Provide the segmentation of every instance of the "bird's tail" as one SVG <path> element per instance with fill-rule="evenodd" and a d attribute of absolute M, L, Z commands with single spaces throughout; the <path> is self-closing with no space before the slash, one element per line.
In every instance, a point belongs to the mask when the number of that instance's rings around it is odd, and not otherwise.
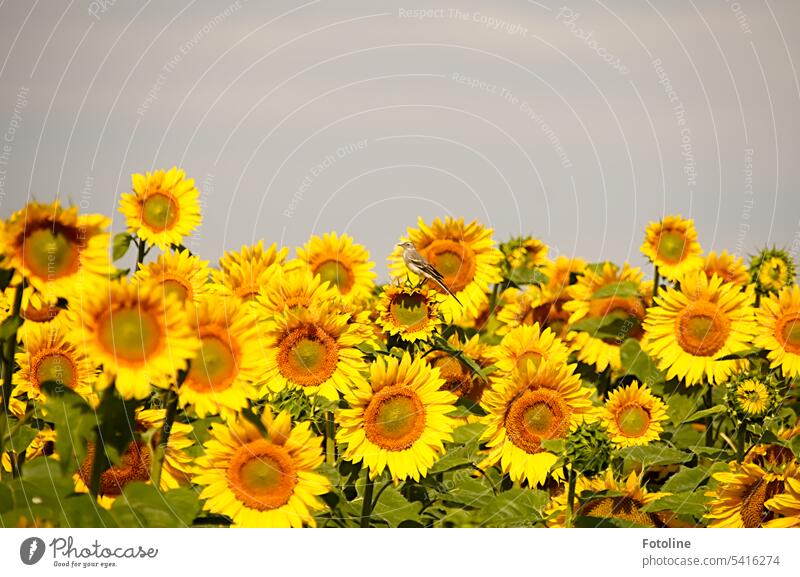
<path fill-rule="evenodd" d="M 431 277 L 431 281 L 432 280 L 438 284 L 443 290 L 458 302 L 458 303 L 463 309 L 463 304 L 449 288 L 441 281 L 435 278 Z"/>

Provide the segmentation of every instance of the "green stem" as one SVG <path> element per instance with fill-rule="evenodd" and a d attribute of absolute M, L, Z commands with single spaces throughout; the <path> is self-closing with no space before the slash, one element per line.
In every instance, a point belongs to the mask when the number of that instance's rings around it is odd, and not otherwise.
<path fill-rule="evenodd" d="M 710 416 L 705 419 L 706 428 L 705 437 L 706 446 L 712 446 L 714 441 L 713 432 L 713 417 Z M 713 404 L 713 388 L 709 383 L 704 394 L 704 409 L 710 409 Z"/>
<path fill-rule="evenodd" d="M 95 452 L 90 475 L 89 491 L 92 496 L 96 498 L 99 494 L 101 476 L 103 472 L 109 468 L 110 464 L 99 427 L 96 432 L 94 448 Z"/>
<path fill-rule="evenodd" d="M 374 481 L 369 476 L 369 472 L 367 469 L 366 474 L 366 481 L 364 495 L 363 497 L 362 510 L 360 522 L 360 527 L 365 528 L 369 527 L 371 514 L 373 507 L 373 503 Z"/>
<path fill-rule="evenodd" d="M 568 488 L 567 501 L 566 522 L 565 524 L 567 528 L 573 527 L 574 505 L 577 478 L 574 469 L 570 468 L 569 475 Z"/>
<path fill-rule="evenodd" d="M 743 460 L 745 451 L 746 423 L 740 423 L 737 430 L 736 443 L 736 448 L 737 462 L 741 463 Z"/>
<path fill-rule="evenodd" d="M 137 239 L 137 246 L 138 250 L 137 259 L 137 265 L 142 264 L 147 253 L 146 250 L 146 242 L 141 239 Z"/>
<path fill-rule="evenodd" d="M 326 424 L 326 462 L 331 466 L 335 466 L 336 456 L 335 429 L 335 425 L 333 412 L 329 411 L 325 414 Z"/>
<path fill-rule="evenodd" d="M 658 267 L 654 265 L 654 278 L 653 297 L 658 296 L 660 280 L 660 276 L 659 272 Z"/>
<path fill-rule="evenodd" d="M 14 360 L 16 351 L 17 337 L 18 326 L 13 331 L 4 344 L 3 371 L 2 396 L 0 397 L 3 407 L 3 412 L 0 430 L 0 455 L 3 454 L 5 436 L 11 414 L 11 407 L 10 409 L 13 381 Z M 10 318 L 13 322 L 20 319 L 20 315 L 23 292 L 25 287 L 24 279 L 17 287 L 13 303 L 12 314 Z"/>
<path fill-rule="evenodd" d="M 170 388 L 167 392 L 166 410 L 165 419 L 162 428 L 161 438 L 156 449 L 156 455 L 153 464 L 153 468 L 151 476 L 153 485 L 160 490 L 160 484 L 163 468 L 163 464 L 168 445 L 168 443 L 177 412 L 178 402 L 179 398 L 177 392 Z"/>

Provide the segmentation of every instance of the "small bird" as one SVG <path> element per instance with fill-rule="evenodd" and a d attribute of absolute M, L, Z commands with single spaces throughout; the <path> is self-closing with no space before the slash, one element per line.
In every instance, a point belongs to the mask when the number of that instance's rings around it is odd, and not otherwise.
<path fill-rule="evenodd" d="M 419 253 L 411 241 L 405 241 L 397 244 L 404 249 L 403 254 L 403 260 L 408 269 L 425 281 L 427 279 L 431 280 L 441 287 L 445 292 L 454 298 L 459 305 L 463 307 L 462 303 L 448 287 L 444 283 L 444 276 Z"/>

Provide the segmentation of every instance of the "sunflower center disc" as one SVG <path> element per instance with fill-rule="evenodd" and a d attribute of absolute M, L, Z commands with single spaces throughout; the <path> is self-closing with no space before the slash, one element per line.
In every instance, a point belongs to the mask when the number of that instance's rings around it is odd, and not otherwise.
<path fill-rule="evenodd" d="M 615 518 L 631 522 L 644 527 L 656 527 L 655 517 L 651 514 L 641 511 L 642 504 L 637 500 L 627 496 L 619 496 L 617 497 L 608 497 L 592 500 L 580 508 L 580 514 L 584 516 L 606 518 Z"/>
<path fill-rule="evenodd" d="M 413 294 L 401 294 L 394 297 L 390 306 L 391 313 L 398 325 L 411 329 L 419 325 L 423 325 L 428 318 L 429 314 L 429 310 L 425 298 L 419 293 Z"/>
<path fill-rule="evenodd" d="M 539 435 L 546 434 L 551 428 L 556 417 L 550 408 L 546 403 L 538 403 L 525 410 L 524 417 L 525 424 L 530 430 Z"/>
<path fill-rule="evenodd" d="M 107 496 L 120 496 L 126 484 L 137 481 L 145 482 L 150 479 L 151 450 L 144 442 L 131 442 L 123 454 L 119 464 L 108 469 L 101 474 L 99 494 Z M 87 452 L 86 457 L 81 465 L 79 472 L 82 481 L 88 486 L 91 481 L 91 474 L 95 453 L 95 445 L 90 442 L 87 446 Z"/>
<path fill-rule="evenodd" d="M 677 319 L 677 341 L 683 350 L 694 356 L 712 356 L 723 347 L 728 336 L 730 328 L 730 323 L 724 313 L 719 310 L 717 306 L 709 302 L 700 301 L 691 305 L 680 314 Z"/>
<path fill-rule="evenodd" d="M 56 306 L 43 303 L 41 307 L 34 307 L 30 304 L 20 312 L 20 316 L 28 322 L 48 322 L 56 318 L 62 309 L 61 309 Z"/>
<path fill-rule="evenodd" d="M 643 407 L 636 405 L 631 405 L 621 409 L 618 414 L 617 421 L 618 426 L 623 435 L 627 437 L 639 437 L 645 434 L 650 424 L 650 415 Z"/>
<path fill-rule="evenodd" d="M 338 362 L 338 348 L 334 339 L 317 326 L 305 326 L 295 330 L 285 337 L 281 343 L 278 353 L 278 364 L 283 375 L 293 383 L 302 386 L 315 386 L 324 382 L 333 374 Z"/>
<path fill-rule="evenodd" d="M 761 527 L 763 523 L 771 519 L 774 514 L 769 510 L 764 507 L 764 503 L 776 495 L 783 487 L 783 482 L 779 480 L 766 481 L 763 479 L 758 479 L 755 483 L 746 489 L 741 502 L 740 515 L 745 528 L 754 528 Z"/>
<path fill-rule="evenodd" d="M 512 403 L 505 419 L 505 425 L 509 440 L 516 446 L 530 454 L 541 452 L 541 440 L 563 437 L 568 430 L 570 410 L 559 397 L 557 392 L 547 389 L 536 389 L 525 392 Z"/>
<path fill-rule="evenodd" d="M 71 359 L 64 355 L 59 353 L 53 353 L 47 355 L 40 359 L 36 371 L 36 380 L 39 385 L 47 381 L 55 382 L 60 385 L 65 385 L 71 388 L 74 388 L 75 371 Z"/>
<path fill-rule="evenodd" d="M 683 234 L 673 231 L 666 231 L 661 234 L 658 240 L 658 244 L 657 253 L 662 259 L 670 263 L 677 263 L 683 260 L 686 249 L 686 239 Z"/>
<path fill-rule="evenodd" d="M 41 228 L 30 233 L 24 240 L 23 258 L 26 266 L 38 277 L 51 280 L 72 274 L 79 269 L 80 259 L 80 250 L 77 241 L 77 231 L 56 227 L 54 228 Z"/>
<path fill-rule="evenodd" d="M 786 351 L 791 353 L 800 354 L 800 314 L 796 313 L 792 313 L 785 316 L 779 320 L 777 333 L 782 341 L 783 346 Z"/>
<path fill-rule="evenodd" d="M 237 365 L 236 358 L 228 343 L 215 336 L 204 336 L 201 340 L 201 348 L 197 356 L 192 363 L 186 379 L 186 384 L 193 389 L 202 392 L 216 391 L 220 392 L 230 387 L 237 373 Z"/>
<path fill-rule="evenodd" d="M 142 221 L 149 227 L 158 231 L 162 231 L 170 228 L 174 225 L 178 218 L 178 205 L 172 197 L 159 192 L 151 195 L 144 202 L 142 206 Z"/>
<path fill-rule="evenodd" d="M 373 397 L 364 414 L 364 420 L 365 434 L 370 441 L 381 448 L 392 451 L 397 451 L 409 448 L 422 434 L 426 423 L 425 409 L 416 393 L 407 389 L 395 387 L 389 387 L 380 391 Z"/>
<path fill-rule="evenodd" d="M 437 239 L 427 246 L 423 252 L 431 264 L 443 275 L 445 284 L 453 293 L 458 293 L 471 283 L 475 275 L 476 269 L 476 258 L 471 248 L 460 242 L 446 239 Z M 440 290 L 438 286 L 435 287 Z"/>
<path fill-rule="evenodd" d="M 171 295 L 175 295 L 178 301 L 183 302 L 190 299 L 189 291 L 183 283 L 175 279 L 167 279 L 162 282 L 163 292 L 165 299 Z"/>
<path fill-rule="evenodd" d="M 275 445 L 264 439 L 260 439 L 240 447 L 232 458 L 228 470 L 228 484 L 238 499 L 250 508 L 262 511 L 278 508 L 286 504 L 293 494 L 297 481 L 296 467 L 287 450 L 283 447 Z"/>
<path fill-rule="evenodd" d="M 333 286 L 337 287 L 341 294 L 346 294 L 350 290 L 353 284 L 353 279 L 350 270 L 337 260 L 327 260 L 318 265 L 314 273 L 320 275 L 322 282 L 328 281 Z"/>
<path fill-rule="evenodd" d="M 108 314 L 100 321 L 99 336 L 101 343 L 107 351 L 123 361 L 140 362 L 145 360 L 157 350 L 161 342 L 161 330 L 157 321 L 153 316 L 137 309 L 123 308 Z"/>

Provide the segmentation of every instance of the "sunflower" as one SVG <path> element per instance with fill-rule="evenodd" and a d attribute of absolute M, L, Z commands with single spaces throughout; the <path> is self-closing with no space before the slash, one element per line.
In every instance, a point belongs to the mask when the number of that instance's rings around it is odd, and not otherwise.
<path fill-rule="evenodd" d="M 288 387 L 301 389 L 308 395 L 318 394 L 332 400 L 338 399 L 338 392 L 363 383 L 362 373 L 366 368 L 362 352 L 356 347 L 363 342 L 363 332 L 358 322 L 350 323 L 351 316 L 340 311 L 331 305 L 320 305 L 307 309 L 289 310 L 275 317 L 274 325 L 266 333 L 267 347 L 263 379 L 266 383 L 261 390 L 261 395 L 266 395 L 268 391 L 278 392 Z"/>
<path fill-rule="evenodd" d="M 370 382 L 354 386 L 344 395 L 350 407 L 340 411 L 336 418 L 340 427 L 336 439 L 347 446 L 342 458 L 355 463 L 363 461 L 368 468 L 370 479 L 376 479 L 387 466 L 394 482 L 411 478 L 418 482 L 444 451 L 444 441 L 452 441 L 451 433 L 457 422 L 448 415 L 455 410 L 456 396 L 442 388 L 444 382 L 437 369 L 431 367 L 424 359 L 414 359 L 405 352 L 401 360 L 394 357 L 378 357 L 370 367 Z"/>
<path fill-rule="evenodd" d="M 89 292 L 102 283 L 111 270 L 109 255 L 109 234 L 107 230 L 111 220 L 101 215 L 79 215 L 76 207 L 63 208 L 58 200 L 50 204 L 31 203 L 21 210 L 14 213 L 0 230 L 0 256 L 4 257 L 4 267 L 15 269 L 18 273 L 13 280 L 17 285 L 23 276 L 30 286 L 23 294 L 22 308 L 32 307 L 39 308 L 80 292 Z"/>
<path fill-rule="evenodd" d="M 657 268 L 659 273 L 669 280 L 676 281 L 687 272 L 703 268 L 702 249 L 697 240 L 697 233 L 692 219 L 684 219 L 679 215 L 665 217 L 661 222 L 651 222 L 646 229 L 646 237 L 640 249 L 642 253 L 650 259 Z"/>
<path fill-rule="evenodd" d="M 423 286 L 419 287 L 387 285 L 384 289 L 376 308 L 378 315 L 376 321 L 388 334 L 397 335 L 403 340 L 409 342 L 430 340 L 433 333 L 441 323 L 438 313 L 439 304 L 442 298 L 438 292 Z"/>
<path fill-rule="evenodd" d="M 184 171 L 174 167 L 168 171 L 160 170 L 132 175 L 132 193 L 122 193 L 119 210 L 126 218 L 128 231 L 144 241 L 155 245 L 165 251 L 172 245 L 180 245 L 185 237 L 201 224 L 202 219 L 198 200 L 199 194 L 192 179 L 187 179 Z"/>
<path fill-rule="evenodd" d="M 516 369 L 521 369 L 531 360 L 536 366 L 542 361 L 549 361 L 555 364 L 565 364 L 570 351 L 550 328 L 540 329 L 538 322 L 532 325 L 521 325 L 511 330 L 503 337 L 502 341 L 489 352 L 489 356 L 497 367 L 494 378 L 504 378 Z"/>
<path fill-rule="evenodd" d="M 314 275 L 320 275 L 321 279 L 337 289 L 344 299 L 350 302 L 357 303 L 369 298 L 374 287 L 374 264 L 370 259 L 369 252 L 361 245 L 354 243 L 353 238 L 346 234 L 339 236 L 335 233 L 325 233 L 322 237 L 312 236 L 302 249 L 297 247 L 298 260 Z"/>
<path fill-rule="evenodd" d="M 178 252 L 167 252 L 159 256 L 156 261 L 148 264 L 140 264 L 139 269 L 134 276 L 134 281 L 142 283 L 150 283 L 159 287 L 165 296 L 175 294 L 180 301 L 189 303 L 196 302 L 201 296 L 209 293 L 212 286 L 208 281 L 210 272 L 207 261 L 202 261 L 185 249 Z"/>
<path fill-rule="evenodd" d="M 511 330 L 522 325 L 534 325 L 537 307 L 543 304 L 545 299 L 542 288 L 537 285 L 528 285 L 521 289 L 512 287 L 503 291 L 498 300 L 496 316 L 499 325 L 495 331 L 497 335 L 505 335 Z"/>
<path fill-rule="evenodd" d="M 56 435 L 56 431 L 48 428 L 37 431 L 35 436 L 26 447 L 5 446 L 8 450 L 18 455 L 24 451 L 25 457 L 24 461 L 29 462 L 35 458 L 43 456 L 51 456 L 56 459 L 59 457 L 54 452 Z M 12 457 L 11 453 L 4 451 L 0 460 L 2 466 L 2 470 L 8 473 L 12 472 Z"/>
<path fill-rule="evenodd" d="M 97 501 L 103 508 L 110 509 L 116 498 L 122 494 L 124 488 L 129 484 L 135 482 L 149 482 L 153 453 L 147 443 L 142 440 L 136 440 L 131 442 L 122 454 L 118 463 L 101 473 Z M 95 446 L 94 442 L 88 442 L 86 455 L 77 472 L 73 477 L 75 492 L 80 493 L 88 493 L 91 480 L 92 470 L 95 457 Z"/>
<path fill-rule="evenodd" d="M 549 248 L 545 243 L 538 239 L 533 237 L 524 237 L 520 238 L 515 238 L 507 242 L 502 244 L 500 248 L 506 258 L 508 264 L 511 269 L 529 269 L 544 265 L 547 261 L 547 257 Z"/>
<path fill-rule="evenodd" d="M 164 491 L 188 484 L 192 473 L 192 458 L 188 451 L 194 444 L 192 437 L 194 433 L 193 426 L 176 420 L 172 423 L 163 460 L 160 481 L 160 489 Z M 138 409 L 135 415 L 136 426 L 147 431 L 156 431 L 151 437 L 149 448 L 152 453 L 161 442 L 166 414 L 166 409 Z"/>
<path fill-rule="evenodd" d="M 774 407 L 776 400 L 776 393 L 774 385 L 768 380 L 745 375 L 730 382 L 726 393 L 726 400 L 731 411 L 739 420 L 758 420 L 768 416 Z"/>
<path fill-rule="evenodd" d="M 504 256 L 495 246 L 491 231 L 475 221 L 465 224 L 463 219 L 445 218 L 444 222 L 437 218 L 429 227 L 420 216 L 417 229 L 408 229 L 408 236 L 422 256 L 428 260 L 444 277 L 444 283 L 463 304 L 462 308 L 453 298 L 447 298 L 440 307 L 445 317 L 456 322 L 469 318 L 475 318 L 487 302 L 490 285 L 501 281 L 500 264 Z M 389 258 L 391 274 L 397 278 L 409 277 L 416 283 L 416 275 L 407 271 L 402 257 L 403 249 L 398 246 Z M 442 290 L 437 286 L 432 286 L 437 292 Z"/>
<path fill-rule="evenodd" d="M 544 274 L 548 279 L 547 283 L 543 287 L 550 296 L 550 300 L 556 300 L 562 298 L 562 294 L 568 286 L 574 283 L 578 276 L 584 273 L 586 269 L 586 264 L 584 260 L 579 258 L 569 258 L 564 256 L 560 256 L 554 260 L 548 260 L 542 269 Z"/>
<path fill-rule="evenodd" d="M 756 328 L 755 345 L 767 350 L 771 368 L 780 367 L 783 375 L 790 378 L 794 378 L 800 375 L 800 287 L 795 286 L 782 288 L 779 293 L 769 295 L 761 299 L 759 307 L 756 311 Z"/>
<path fill-rule="evenodd" d="M 17 337 L 20 342 L 24 341 L 28 333 L 32 331 L 45 330 L 56 332 L 68 333 L 75 328 L 70 319 L 70 314 L 67 309 L 62 307 L 57 304 L 50 304 L 42 302 L 39 306 L 34 306 L 30 302 L 27 307 L 20 308 L 20 316 L 24 321 L 17 330 Z"/>
<path fill-rule="evenodd" d="M 701 383 L 705 379 L 714 384 L 719 384 L 725 381 L 732 372 L 741 366 L 741 360 L 718 360 L 723 356 L 749 348 L 756 329 L 751 305 L 753 298 L 752 291 L 740 291 L 738 286 L 723 282 L 721 278 L 714 276 L 710 281 L 703 271 L 688 274 L 683 277 L 679 290 L 669 288 L 655 299 L 656 306 L 649 308 L 643 326 L 646 333 L 645 351 L 657 359 L 659 370 L 669 369 L 665 378 L 679 377 L 689 385 Z"/>
<path fill-rule="evenodd" d="M 774 514 L 773 518 L 765 523 L 764 526 L 769 527 L 774 527 L 787 528 L 800 526 L 800 478 L 790 477 L 786 479 L 784 488 L 786 492 L 777 495 L 764 503 L 765 507 Z"/>
<path fill-rule="evenodd" d="M 46 397 L 40 386 L 46 382 L 52 382 L 67 387 L 84 398 L 89 398 L 92 393 L 92 385 L 96 376 L 96 371 L 89 358 L 80 352 L 77 346 L 68 341 L 66 333 L 58 329 L 36 325 L 27 330 L 23 346 L 16 354 L 16 360 L 20 370 L 13 374 L 13 381 L 19 393 L 26 392 L 29 398 L 42 402 Z"/>
<path fill-rule="evenodd" d="M 269 321 L 275 316 L 299 308 L 309 308 L 318 304 L 331 303 L 339 300 L 339 293 L 327 281 L 323 282 L 319 275 L 312 276 L 306 268 L 291 268 L 288 263 L 286 269 L 277 269 L 266 286 L 262 287 L 256 298 L 255 309 L 260 320 Z"/>
<path fill-rule="evenodd" d="M 564 304 L 564 310 L 571 313 L 569 321 L 572 324 L 585 320 L 589 323 L 595 319 L 614 319 L 621 324 L 619 329 L 613 337 L 596 336 L 596 331 L 577 330 L 569 332 L 567 338 L 576 352 L 578 360 L 595 367 L 600 373 L 610 366 L 615 372 L 621 368 L 620 347 L 628 337 L 640 340 L 643 334 L 640 325 L 645 316 L 645 302 L 642 285 L 643 273 L 637 268 L 632 268 L 626 262 L 620 272 L 617 266 L 607 262 L 594 271 L 587 269 L 577 282 L 566 289 L 571 300 Z M 634 284 L 637 293 L 632 296 L 624 296 L 623 284 Z M 611 291 L 605 296 L 600 291 Z"/>
<path fill-rule="evenodd" d="M 492 365 L 493 360 L 490 354 L 491 347 L 481 342 L 477 333 L 463 343 L 458 334 L 454 333 L 448 340 L 448 344 L 452 347 L 453 353 L 443 350 L 435 350 L 426 356 L 431 366 L 439 369 L 440 375 L 445 381 L 444 388 L 460 397 L 479 403 L 488 383 L 482 378 L 461 359 L 465 357 L 477 364 L 481 369 L 486 369 Z"/>
<path fill-rule="evenodd" d="M 755 286 L 758 293 L 762 295 L 772 293 L 776 293 L 785 287 L 791 286 L 795 281 L 795 264 L 790 254 L 783 250 L 765 248 L 751 260 L 749 272 L 751 281 Z"/>
<path fill-rule="evenodd" d="M 653 395 L 649 387 L 634 381 L 626 387 L 619 387 L 610 393 L 605 404 L 603 419 L 612 441 L 617 447 L 622 448 L 640 445 L 646 445 L 658 439 L 663 428 L 661 423 L 667 419 L 666 406 L 658 396 Z"/>
<path fill-rule="evenodd" d="M 280 274 L 283 264 L 288 253 L 288 249 L 284 248 L 278 249 L 276 244 L 271 245 L 267 250 L 263 250 L 263 241 L 259 241 L 254 247 L 243 246 L 239 253 L 233 252 L 226 252 L 219 262 L 220 269 L 211 271 L 214 291 L 225 297 L 235 297 L 247 302 L 254 302 L 262 288 L 268 285 L 275 276 Z"/>
<path fill-rule="evenodd" d="M 728 471 L 714 474 L 713 479 L 718 482 L 713 491 L 707 492 L 709 512 L 705 516 L 710 520 L 709 527 L 741 527 L 752 528 L 766 526 L 775 520 L 775 512 L 764 505 L 775 497 L 786 492 L 787 478 L 797 478 L 797 464 L 792 453 L 787 448 L 774 445 L 761 445 L 752 450 L 748 454 L 743 463 L 730 463 Z"/>
<path fill-rule="evenodd" d="M 190 404 L 200 418 L 217 413 L 227 417 L 248 406 L 248 399 L 256 397 L 255 382 L 261 379 L 263 372 L 263 363 L 255 319 L 238 300 L 225 300 L 218 296 L 202 298 L 197 305 L 192 319 L 193 327 L 200 342 L 200 348 L 191 363 L 188 373 L 179 388 L 179 403 L 183 408 Z"/>
<path fill-rule="evenodd" d="M 617 519 L 643 527 L 660 528 L 680 526 L 674 515 L 667 511 L 652 513 L 644 511 L 645 506 L 670 494 L 661 492 L 651 493 L 641 484 L 641 477 L 633 470 L 623 482 L 616 481 L 612 470 L 608 469 L 605 474 L 591 479 L 579 478 L 576 487 L 576 499 L 575 512 L 576 516 L 610 519 Z M 563 491 L 560 495 L 552 500 L 546 511 L 549 515 L 547 523 L 549 527 L 564 527 L 567 507 L 567 492 Z"/>
<path fill-rule="evenodd" d="M 260 418 L 268 434 L 264 434 L 244 417 L 226 424 L 212 424 L 211 437 L 204 445 L 205 454 L 197 459 L 193 482 L 204 487 L 199 497 L 205 500 L 204 509 L 215 514 L 227 515 L 237 527 L 290 527 L 315 526 L 313 513 L 326 507 L 318 497 L 330 491 L 330 481 L 316 471 L 325 460 L 321 450 L 321 439 L 312 433 L 309 422 L 298 423 L 293 427 L 289 413 L 283 412 L 274 417 L 267 407 Z"/>
<path fill-rule="evenodd" d="M 575 365 L 567 365 L 562 361 L 543 361 L 536 366 L 529 360 L 525 366 L 512 372 L 510 376 L 497 382 L 484 392 L 482 405 L 488 414 L 482 420 L 488 426 L 482 437 L 488 448 L 488 457 L 479 465 L 483 470 L 499 462 L 503 472 L 509 474 L 513 482 L 527 481 L 531 486 L 543 483 L 558 457 L 544 449 L 541 443 L 545 440 L 566 438 L 569 431 L 585 420 L 593 420 L 593 407 L 590 399 L 591 391 L 582 386 L 579 376 L 574 373 Z"/>
<path fill-rule="evenodd" d="M 137 285 L 122 279 L 108 283 L 104 291 L 83 300 L 71 312 L 77 315 L 80 326 L 77 330 L 79 348 L 96 362 L 102 365 L 107 378 L 98 380 L 98 387 L 107 386 L 115 381 L 116 388 L 124 398 L 144 398 L 150 394 L 152 384 L 166 388 L 175 378 L 179 370 L 185 369 L 189 360 L 195 357 L 200 344 L 192 330 L 184 304 L 173 297 L 165 299 L 161 290 L 149 284 Z"/>
<path fill-rule="evenodd" d="M 709 279 L 715 274 L 721 278 L 726 282 L 742 287 L 746 286 L 749 281 L 749 274 L 742 257 L 737 258 L 726 251 L 723 251 L 719 254 L 712 251 L 708 255 L 705 260 L 704 269 Z"/>

